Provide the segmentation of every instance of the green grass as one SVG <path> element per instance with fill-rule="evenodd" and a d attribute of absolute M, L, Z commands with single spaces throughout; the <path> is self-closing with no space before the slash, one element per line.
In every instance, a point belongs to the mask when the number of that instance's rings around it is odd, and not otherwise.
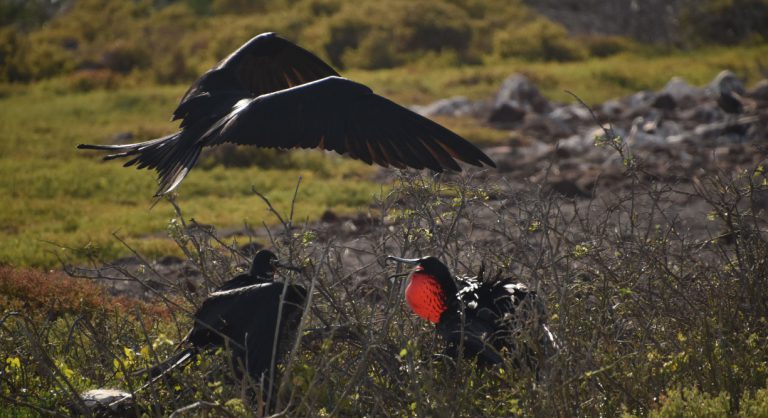
<path fill-rule="evenodd" d="M 57 261 L 50 243 L 77 248 L 90 243 L 105 258 L 128 254 L 110 235 L 115 231 L 151 257 L 174 249 L 173 243 L 162 238 L 167 222 L 175 215 L 166 201 L 150 209 L 155 188 L 154 172 L 126 169 L 116 162 L 101 162 L 96 153 L 75 150 L 77 143 L 109 143 L 117 133 L 130 132 L 137 141 L 169 133 L 177 127 L 167 119 L 186 86 L 126 86 L 120 89 L 75 92 L 66 79 L 55 79 L 26 87 L 6 86 L 0 89 L 0 195 L 4 207 L 0 213 L 0 264 L 52 267 Z M 658 56 L 638 54 L 567 63 L 489 62 L 482 66 L 429 67 L 423 62 L 391 70 L 367 71 L 348 71 L 344 75 L 370 85 L 376 91 L 403 104 L 423 104 L 440 98 L 461 95 L 476 99 L 490 98 L 504 78 L 515 71 L 529 75 L 549 99 L 560 101 L 572 101 L 564 90 L 572 91 L 591 104 L 644 89 L 658 90 L 674 75 L 683 76 L 693 84 L 704 85 L 725 67 L 733 70 L 753 84 L 758 78 L 757 59 L 768 54 L 768 45 L 752 47 L 720 48 Z M 185 208 L 185 217 L 227 228 L 273 221 L 261 200 L 251 192 L 252 185 L 268 196 L 279 210 L 287 210 L 298 176 L 303 177 L 300 200 L 296 211 L 297 219 L 317 219 L 326 208 L 346 214 L 366 205 L 381 188 L 371 179 L 376 169 L 345 158 L 313 151 L 293 151 L 289 158 L 291 169 L 200 167 L 193 171 L 179 189 L 178 201 Z M 465 119 L 440 121 L 481 145 L 505 143 L 508 133 L 490 129 L 479 121 Z"/>
<path fill-rule="evenodd" d="M 0 243 L 0 263 L 51 267 L 56 263 L 51 242 L 69 247 L 79 247 L 91 243 L 102 257 L 115 257 L 127 254 L 127 250 L 117 245 L 111 234 L 116 231 L 138 249 L 154 256 L 173 249 L 173 242 L 156 239 L 174 214 L 170 204 L 162 202 L 150 210 L 155 189 L 154 172 L 127 169 L 115 162 L 101 162 L 96 153 L 75 150 L 77 143 L 106 143 L 118 132 L 132 132 L 138 141 L 168 132 L 176 127 L 163 116 L 169 114 L 184 87 L 173 87 L 151 87 L 59 95 L 37 88 L 0 100 L 0 124 L 5 128 L 0 145 L 0 199 L 4 202 L 0 217 L 0 229 L 5 237 Z M 248 224 L 274 223 L 263 202 L 252 191 L 252 186 L 269 197 L 278 210 L 287 211 L 298 178 L 302 176 L 301 199 L 296 209 L 296 219 L 316 219 L 327 209 L 347 214 L 368 203 L 379 187 L 368 180 L 374 170 L 364 164 L 332 155 L 308 151 L 298 151 L 290 157 L 296 168 L 288 170 L 216 167 L 192 172 L 179 189 L 178 201 L 185 209 L 185 217 L 222 227 L 236 227 Z"/>
<path fill-rule="evenodd" d="M 674 76 L 682 76 L 692 84 L 702 86 L 709 82 L 723 69 L 731 69 L 752 84 L 761 79 L 758 63 L 768 52 L 768 44 L 757 46 L 721 47 L 689 52 L 657 53 L 650 51 L 620 54 L 606 58 L 569 62 L 528 62 L 517 60 L 488 62 L 481 66 L 466 66 L 435 68 L 424 62 L 390 70 L 368 71 L 355 70 L 346 72 L 345 76 L 365 82 L 377 91 L 406 103 L 424 104 L 436 99 L 453 96 L 464 96 L 474 99 L 485 99 L 496 93 L 501 82 L 512 73 L 519 72 L 527 75 L 549 99 L 564 102 L 573 102 L 572 97 L 564 91 L 569 90 L 580 96 L 586 103 L 593 104 L 646 89 L 659 90 Z"/>

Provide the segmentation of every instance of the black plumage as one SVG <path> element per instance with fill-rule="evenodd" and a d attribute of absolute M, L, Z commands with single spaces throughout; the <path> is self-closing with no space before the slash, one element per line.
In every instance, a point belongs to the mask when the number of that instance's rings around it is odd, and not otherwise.
<path fill-rule="evenodd" d="M 524 366 L 536 370 L 557 351 L 554 337 L 546 325 L 546 308 L 535 292 L 509 278 L 497 277 L 486 281 L 479 277 L 454 277 L 446 266 L 435 257 L 408 259 L 391 256 L 387 259 L 418 266 L 410 275 L 406 298 L 413 311 L 423 317 L 424 307 L 418 299 L 430 300 L 431 306 L 436 306 L 440 316 L 435 318 L 436 328 L 447 342 L 446 353 L 454 358 L 460 355 L 477 358 L 480 363 L 495 364 L 502 362 L 506 356 L 510 356 L 514 364 L 519 367 Z"/>
<path fill-rule="evenodd" d="M 296 270 L 293 266 L 280 262 L 275 254 L 268 250 L 259 250 L 254 256 L 249 270 L 230 279 L 225 282 L 216 289 L 216 292 L 226 291 L 255 284 L 264 283 L 273 281 L 275 272 L 278 267 L 285 268 L 291 270 Z"/>
<path fill-rule="evenodd" d="M 308 291 L 302 286 L 272 281 L 273 268 L 283 266 L 270 251 L 261 251 L 255 255 L 250 274 L 239 276 L 225 283 L 205 300 L 195 314 L 193 327 L 180 345 L 187 347 L 149 372 L 151 376 L 157 377 L 184 363 L 194 355 L 208 349 L 227 347 L 231 354 L 231 365 L 238 374 L 245 372 L 258 382 L 267 379 L 272 365 L 281 360 L 301 318 Z"/>
<path fill-rule="evenodd" d="M 478 166 L 486 165 L 495 167 L 494 162 L 476 147 L 458 135 L 436 123 L 373 93 L 367 86 L 339 77 L 333 69 L 313 54 L 273 33 L 264 33 L 253 38 L 197 80 L 189 89 L 173 114 L 173 119 L 182 119 L 179 132 L 163 137 L 135 144 L 117 145 L 97 145 L 81 144 L 77 148 L 112 151 L 105 159 L 131 157 L 125 165 L 158 170 L 160 186 L 157 195 L 168 193 L 176 188 L 196 162 L 203 147 L 221 144 L 226 142 L 270 148 L 317 148 L 335 151 L 366 162 L 383 166 L 426 168 L 439 172 L 446 169 L 461 171 L 456 159 Z"/>

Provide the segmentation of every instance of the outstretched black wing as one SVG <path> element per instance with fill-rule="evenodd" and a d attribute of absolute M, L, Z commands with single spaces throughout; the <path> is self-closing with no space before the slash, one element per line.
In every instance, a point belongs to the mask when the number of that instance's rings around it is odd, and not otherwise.
<path fill-rule="evenodd" d="M 328 77 L 320 80 L 277 92 L 239 101 L 228 115 L 222 118 L 202 137 L 200 145 L 209 146 L 226 142 L 275 148 L 320 148 L 348 155 L 370 164 L 376 163 L 382 166 L 425 168 L 440 172 L 445 169 L 462 170 L 455 160 L 460 160 L 476 166 L 486 165 L 495 167 L 494 162 L 476 147 L 458 135 L 436 123 L 374 93 L 367 86 L 339 77 Z"/>
<path fill-rule="evenodd" d="M 241 97 L 254 97 L 292 87 L 333 75 L 339 75 L 336 71 L 312 53 L 271 32 L 257 35 L 227 57 L 192 84 L 181 100 L 173 115 L 173 119 L 187 118 L 190 113 L 195 113 L 199 104 L 211 105 L 209 97 L 220 95 L 237 95 Z"/>
<path fill-rule="evenodd" d="M 254 37 L 201 77 L 188 89 L 173 114 L 173 119 L 183 119 L 180 125 L 181 131 L 171 135 L 139 143 L 122 145 L 102 145 L 80 144 L 78 148 L 113 152 L 104 159 L 131 157 L 125 166 L 135 165 L 139 168 L 150 168 L 158 171 L 160 187 L 157 196 L 170 192 L 180 183 L 197 161 L 202 147 L 197 145 L 199 138 L 217 121 L 231 112 L 233 106 L 241 100 L 299 85 L 306 82 L 337 74 L 334 70 L 315 55 L 273 33 L 266 33 Z"/>

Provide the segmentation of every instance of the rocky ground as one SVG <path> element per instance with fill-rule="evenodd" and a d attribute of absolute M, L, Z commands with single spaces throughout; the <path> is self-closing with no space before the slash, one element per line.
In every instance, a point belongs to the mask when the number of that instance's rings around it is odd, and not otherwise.
<path fill-rule="evenodd" d="M 485 150 L 497 162 L 498 170 L 488 170 L 480 175 L 515 192 L 535 189 L 556 194 L 581 206 L 605 207 L 617 196 L 642 182 L 645 186 L 664 185 L 683 191 L 665 203 L 688 230 L 701 237 L 716 235 L 707 221 L 705 201 L 686 195 L 706 176 L 720 173 L 733 174 L 759 166 L 768 156 L 768 80 L 763 80 L 749 88 L 731 71 L 723 71 L 704 88 L 694 86 L 675 76 L 660 91 L 644 91 L 589 107 L 577 100 L 568 104 L 551 102 L 542 96 L 534 85 L 521 74 L 513 74 L 505 80 L 494 97 L 479 102 L 460 97 L 443 99 L 426 106 L 413 106 L 414 110 L 426 116 L 476 118 L 492 127 L 510 133 L 507 144 Z M 170 283 L 188 282 L 194 287 L 201 283 L 201 273 L 189 262 L 177 257 L 167 257 L 151 262 L 150 269 L 137 256 L 114 261 L 97 275 L 119 279 L 105 281 L 115 294 L 130 293 L 148 295 Z M 362 232 L 383 222 L 363 214 L 348 219 L 329 212 L 316 224 L 311 226 L 321 240 L 331 237 L 354 249 Z M 187 224 L 190 233 L 209 241 L 205 227 Z M 253 243 L 239 249 L 244 258 L 261 247 Z M 267 231 L 246 231 L 257 240 L 268 241 Z M 768 195 L 756 200 L 757 210 L 768 210 Z M 350 255 L 349 265 L 360 265 L 372 260 Z M 74 268 L 74 274 L 95 277 L 95 271 Z M 627 175 L 627 164 L 635 164 L 637 176 Z M 125 278 L 129 275 L 144 277 L 144 285 Z M 218 236 L 226 237 L 244 231 L 219 231 Z M 383 174 L 382 181 L 392 181 L 391 174 Z M 241 264 L 245 258 L 223 260 Z"/>
<path fill-rule="evenodd" d="M 604 187 L 606 192 L 624 185 L 625 159 L 609 146 L 596 146 L 596 140 L 606 134 L 599 124 L 612 129 L 621 140 L 627 154 L 636 157 L 645 172 L 655 180 L 672 183 L 685 183 L 707 174 L 751 168 L 766 158 L 768 146 L 768 80 L 762 80 L 749 89 L 731 71 L 723 71 L 705 88 L 696 87 L 675 76 L 659 91 L 644 91 L 596 105 L 590 109 L 579 103 L 564 104 L 547 101 L 523 75 L 515 74 L 505 80 L 494 99 L 482 101 L 472 101 L 459 97 L 446 99 L 414 109 L 426 116 L 477 117 L 497 128 L 509 131 L 509 144 L 486 150 L 498 164 L 500 174 L 512 179 L 547 185 L 558 192 L 571 197 L 592 197 Z"/>

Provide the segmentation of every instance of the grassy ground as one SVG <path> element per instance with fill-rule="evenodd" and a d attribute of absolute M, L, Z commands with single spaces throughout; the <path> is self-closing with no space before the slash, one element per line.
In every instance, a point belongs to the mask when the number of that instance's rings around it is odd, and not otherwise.
<path fill-rule="evenodd" d="M 155 173 L 122 168 L 117 162 L 101 163 L 95 154 L 74 150 L 77 143 L 109 143 L 116 134 L 129 132 L 138 141 L 169 133 L 177 126 L 166 120 L 186 86 L 126 86 L 110 90 L 78 91 L 63 78 L 26 87 L 6 86 L 0 89 L 0 199 L 4 206 L 0 214 L 0 263 L 46 267 L 55 266 L 57 258 L 50 252 L 59 246 L 80 247 L 87 245 L 103 257 L 116 257 L 127 254 L 110 235 L 116 230 L 138 249 L 152 256 L 175 251 L 172 243 L 164 237 L 165 226 L 174 215 L 171 206 L 164 201 L 151 209 Z M 757 59 L 768 54 L 768 46 L 710 49 L 712 50 L 657 56 L 638 54 L 568 63 L 526 63 L 518 61 L 489 62 L 482 66 L 460 67 L 418 64 L 382 71 L 350 71 L 344 75 L 370 85 L 375 90 L 404 104 L 423 103 L 457 94 L 479 99 L 490 97 L 509 73 L 522 72 L 530 76 L 551 100 L 570 101 L 564 90 L 569 89 L 591 104 L 644 89 L 659 89 L 674 75 L 681 75 L 694 84 L 703 85 L 724 68 L 732 69 L 752 83 L 758 79 Z M 277 208 L 287 208 L 298 176 L 303 177 L 302 197 L 297 208 L 297 219 L 316 219 L 327 209 L 346 214 L 366 205 L 381 188 L 373 180 L 375 169 L 347 159 L 310 151 L 294 151 L 280 168 L 241 167 L 227 168 L 212 163 L 192 172 L 179 190 L 178 200 L 188 217 L 226 229 L 268 220 L 263 202 L 250 191 L 253 186 L 270 197 Z M 479 145 L 503 143 L 508 135 L 471 120 L 447 120 L 441 121 Z"/>
<path fill-rule="evenodd" d="M 103 256 L 120 256 L 126 251 L 115 247 L 111 233 L 115 230 L 152 256 L 173 250 L 170 241 L 161 239 L 167 222 L 173 217 L 172 207 L 164 201 L 151 209 L 154 188 L 154 172 L 129 170 L 116 163 L 101 163 L 94 153 L 78 152 L 74 147 L 79 143 L 104 143 L 119 132 L 132 132 L 139 140 L 170 132 L 175 126 L 165 118 L 183 90 L 182 86 L 170 87 L 154 87 L 57 95 L 36 89 L 2 99 L 0 124 L 5 128 L 0 148 L 0 195 L 5 207 L 0 213 L 0 229 L 6 237 L 0 242 L 0 264 L 52 266 L 56 258 L 46 250 L 56 250 L 49 243 L 78 247 L 91 243 L 96 245 Z M 179 191 L 178 201 L 185 206 L 185 214 L 201 222 L 231 227 L 242 226 L 244 222 L 259 225 L 266 217 L 266 206 L 251 190 L 252 186 L 269 196 L 276 208 L 285 209 L 289 203 L 299 175 L 303 178 L 304 203 L 297 207 L 298 219 L 317 218 L 328 208 L 343 213 L 353 211 L 370 200 L 370 195 L 379 188 L 368 179 L 374 170 L 354 161 L 319 153 L 299 152 L 289 157 L 296 169 L 224 168 L 220 166 L 192 173 Z"/>

